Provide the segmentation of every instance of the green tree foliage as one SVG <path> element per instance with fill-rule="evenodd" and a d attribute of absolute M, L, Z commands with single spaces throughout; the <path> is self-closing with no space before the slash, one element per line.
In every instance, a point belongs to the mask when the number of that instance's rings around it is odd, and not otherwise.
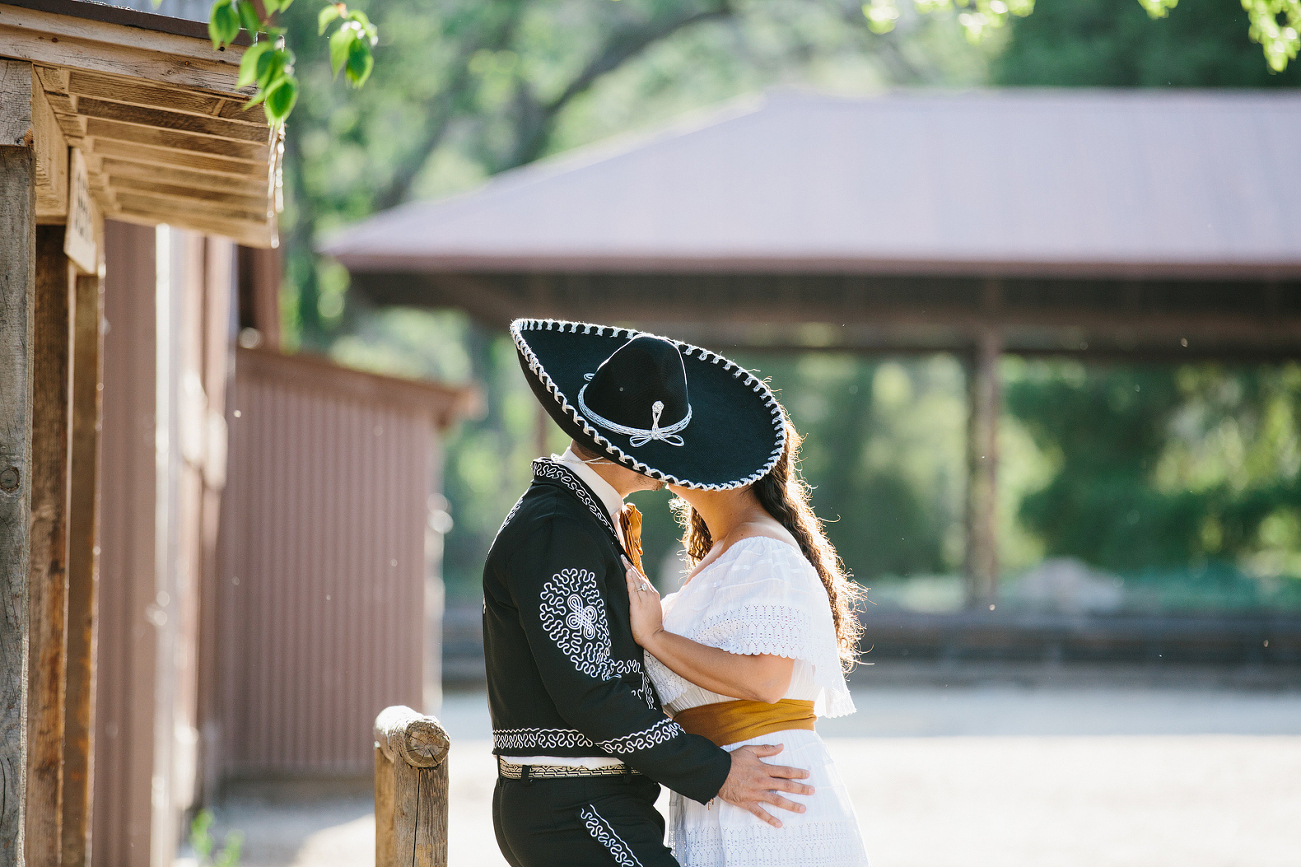
<path fill-rule="evenodd" d="M 1131 573 L 1150 567 L 1176 568 L 1219 560 L 1256 575 L 1297 574 L 1301 519 L 1301 369 L 1294 365 L 1239 368 L 1211 366 L 1084 366 L 1064 362 L 1032 364 L 1007 386 L 1007 406 L 1058 464 L 1057 473 L 1044 488 L 1022 499 L 1019 518 L 1044 539 L 1049 554 L 1075 556 L 1105 568 Z"/>
<path fill-rule="evenodd" d="M 1038 0 L 1034 15 L 1011 24 L 1009 43 L 992 65 L 992 79 L 997 84 L 1019 86 L 1174 87 L 1294 87 L 1301 83 L 1301 69 L 1295 65 L 1276 75 L 1261 59 L 1261 49 L 1248 35 L 1248 17 L 1241 4 L 1227 0 L 1181 0 L 1165 19 L 1154 22 L 1134 0 Z"/>
<path fill-rule="evenodd" d="M 828 534 L 853 574 L 869 584 L 882 577 L 950 571 L 961 566 L 961 513 L 965 473 L 963 436 L 965 412 L 962 369 L 953 358 L 883 360 L 836 354 L 816 354 L 799 357 L 745 358 L 744 363 L 769 375 L 806 441 L 802 470 L 814 488 L 814 507 L 827 524 Z"/>
<path fill-rule="evenodd" d="M 1211 32 L 1210 28 L 1226 20 L 1226 13 L 1233 13 L 1234 31 L 1216 27 L 1213 39 L 1239 42 L 1252 41 L 1259 45 L 1253 52 L 1258 67 L 1275 72 L 1283 72 L 1301 49 L 1301 0 L 1242 0 L 1239 6 L 1205 0 L 1196 4 L 1199 12 L 1211 11 L 1210 18 L 1202 20 L 1202 32 Z M 1037 11 L 1036 0 L 914 0 L 914 8 L 923 15 L 960 10 L 956 20 L 971 42 L 978 43 L 1015 20 L 1027 18 Z M 1117 0 L 1110 5 L 1108 18 L 1097 20 L 1095 31 L 1109 31 L 1115 29 L 1116 17 L 1133 23 L 1141 18 L 1164 19 L 1179 5 L 1179 0 L 1138 0 L 1137 5 L 1126 0 Z M 861 8 L 872 30 L 880 34 L 892 31 L 900 16 L 899 0 L 870 0 Z M 1104 4 L 1082 3 L 1073 5 L 1097 8 Z M 1071 0 L 1057 0 L 1062 7 Z M 1263 50 L 1265 64 L 1260 64 L 1260 55 Z M 1143 16 L 1134 15 L 1141 8 Z"/>

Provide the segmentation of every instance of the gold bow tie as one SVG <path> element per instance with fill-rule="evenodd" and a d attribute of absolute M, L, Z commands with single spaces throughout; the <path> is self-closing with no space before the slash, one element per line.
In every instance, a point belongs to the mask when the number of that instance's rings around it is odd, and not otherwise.
<path fill-rule="evenodd" d="M 642 566 L 642 550 L 641 537 L 642 515 L 636 507 L 630 503 L 624 505 L 619 514 L 619 521 L 628 555 L 637 569 L 644 574 Z"/>

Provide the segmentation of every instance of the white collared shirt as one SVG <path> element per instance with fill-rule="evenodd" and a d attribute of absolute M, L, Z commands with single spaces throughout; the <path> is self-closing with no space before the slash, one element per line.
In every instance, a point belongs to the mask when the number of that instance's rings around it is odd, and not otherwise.
<path fill-rule="evenodd" d="M 562 456 L 551 456 L 580 478 L 599 498 L 614 522 L 615 527 L 619 527 L 618 516 L 624 506 L 622 495 L 568 447 Z M 532 756 L 528 757 L 505 757 L 507 763 L 523 765 L 544 765 L 591 768 L 605 767 L 624 764 L 621 760 L 611 756 L 573 757 Z"/>
<path fill-rule="evenodd" d="M 571 448 L 567 448 L 561 456 L 552 455 L 553 459 L 563 464 L 583 481 L 598 497 L 612 518 L 616 518 L 615 525 L 618 526 L 617 517 L 624 505 L 623 498 L 603 477 L 574 453 Z"/>

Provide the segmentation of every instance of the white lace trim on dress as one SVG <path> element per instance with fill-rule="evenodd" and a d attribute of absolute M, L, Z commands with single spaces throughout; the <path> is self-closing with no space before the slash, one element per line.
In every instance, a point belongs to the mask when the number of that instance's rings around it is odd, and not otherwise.
<path fill-rule="evenodd" d="M 862 867 L 869 862 L 857 824 L 852 820 L 801 824 L 775 829 L 760 827 L 728 829 L 715 826 L 695 827 L 690 829 L 670 828 L 669 843 L 676 856 L 683 860 L 684 867 L 772 867 L 775 863 L 785 867 Z"/>

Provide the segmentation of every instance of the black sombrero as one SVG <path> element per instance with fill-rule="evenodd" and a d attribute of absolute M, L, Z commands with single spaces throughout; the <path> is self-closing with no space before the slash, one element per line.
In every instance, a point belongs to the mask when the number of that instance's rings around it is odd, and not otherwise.
<path fill-rule="evenodd" d="M 563 430 L 582 445 L 647 476 L 684 487 L 715 490 L 735 488 L 757 481 L 773 468 L 786 444 L 783 410 L 765 383 L 737 364 L 707 349 L 630 329 L 558 320 L 518 319 L 510 327 L 525 375 L 536 396 Z"/>

